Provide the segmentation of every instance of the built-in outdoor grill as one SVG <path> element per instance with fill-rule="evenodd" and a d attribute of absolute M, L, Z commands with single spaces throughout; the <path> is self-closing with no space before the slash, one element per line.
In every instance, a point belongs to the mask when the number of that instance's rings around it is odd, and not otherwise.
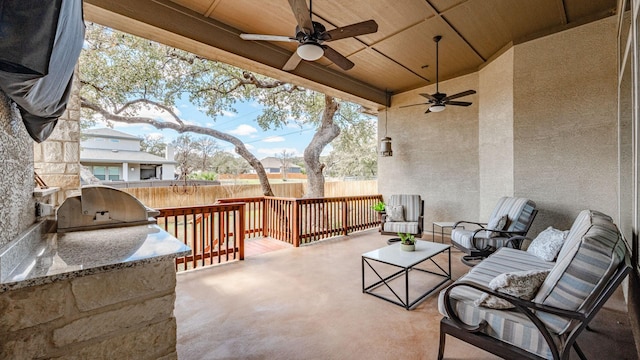
<path fill-rule="evenodd" d="M 64 232 L 101 229 L 117 227 L 141 225 L 155 223 L 153 216 L 157 216 L 159 212 L 144 205 L 137 199 L 124 191 L 101 185 L 92 185 L 81 188 L 81 196 L 70 197 L 65 200 L 58 210 L 57 215 L 58 222 L 57 226 L 58 232 Z"/>

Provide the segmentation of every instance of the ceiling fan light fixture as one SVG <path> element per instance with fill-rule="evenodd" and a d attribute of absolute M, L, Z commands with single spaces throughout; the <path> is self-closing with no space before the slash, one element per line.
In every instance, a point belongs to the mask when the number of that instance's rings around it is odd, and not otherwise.
<path fill-rule="evenodd" d="M 440 112 L 444 110 L 445 110 L 445 105 L 441 104 L 434 104 L 428 109 L 432 112 Z"/>
<path fill-rule="evenodd" d="M 303 59 L 309 61 L 314 61 L 320 59 L 324 53 L 324 49 L 319 45 L 315 43 L 305 43 L 298 46 L 297 51 L 298 56 Z"/>

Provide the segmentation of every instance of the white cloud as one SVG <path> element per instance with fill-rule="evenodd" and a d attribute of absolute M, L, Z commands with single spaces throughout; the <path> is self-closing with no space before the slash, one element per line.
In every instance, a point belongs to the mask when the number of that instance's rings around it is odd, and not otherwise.
<path fill-rule="evenodd" d="M 258 131 L 255 127 L 245 124 L 241 124 L 236 128 L 232 130 L 229 131 L 230 134 L 240 136 L 247 136 L 252 135 L 258 132 Z"/>
<path fill-rule="evenodd" d="M 235 113 L 230 111 L 224 110 L 222 110 L 221 113 L 223 116 L 228 117 L 236 117 L 239 116 Z"/>
<path fill-rule="evenodd" d="M 262 141 L 267 143 L 284 142 L 285 140 L 285 138 L 280 136 L 271 136 L 262 140 Z"/>

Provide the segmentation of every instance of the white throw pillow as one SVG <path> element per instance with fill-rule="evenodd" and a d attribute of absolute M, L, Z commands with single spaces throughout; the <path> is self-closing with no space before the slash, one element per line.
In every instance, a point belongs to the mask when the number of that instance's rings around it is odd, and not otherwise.
<path fill-rule="evenodd" d="M 494 230 L 504 230 L 507 224 L 508 220 L 508 215 L 504 215 L 500 217 L 492 219 L 487 225 L 487 229 Z M 497 232 L 493 232 L 490 237 L 496 237 L 501 235 L 501 233 Z"/>
<path fill-rule="evenodd" d="M 388 210 L 389 221 L 394 222 L 405 222 L 404 209 L 403 205 L 393 205 L 395 206 L 391 206 Z"/>
<path fill-rule="evenodd" d="M 569 231 L 561 231 L 550 226 L 539 234 L 528 247 L 527 251 L 545 261 L 554 261 L 560 250 Z"/>
<path fill-rule="evenodd" d="M 529 271 L 522 271 L 500 274 L 490 281 L 489 288 L 525 300 L 530 300 L 534 298 L 539 288 L 551 270 L 531 270 Z M 509 302 L 509 301 L 484 293 L 473 303 L 477 306 L 498 309 L 508 309 L 516 307 Z"/>

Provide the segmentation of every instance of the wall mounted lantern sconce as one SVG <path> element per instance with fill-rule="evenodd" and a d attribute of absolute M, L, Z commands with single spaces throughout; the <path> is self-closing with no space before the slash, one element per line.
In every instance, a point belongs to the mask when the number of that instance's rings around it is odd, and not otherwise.
<path fill-rule="evenodd" d="M 380 155 L 384 157 L 391 157 L 392 155 L 391 140 L 393 140 L 389 137 L 385 136 L 385 137 L 381 139 L 381 148 Z"/>
<path fill-rule="evenodd" d="M 392 150 L 391 143 L 392 139 L 387 136 L 387 124 L 388 116 L 387 116 L 389 108 L 390 102 L 391 93 L 387 92 L 387 101 L 385 112 L 385 131 L 384 136 L 381 140 L 380 147 L 380 155 L 384 157 L 391 157 L 393 153 Z"/>

